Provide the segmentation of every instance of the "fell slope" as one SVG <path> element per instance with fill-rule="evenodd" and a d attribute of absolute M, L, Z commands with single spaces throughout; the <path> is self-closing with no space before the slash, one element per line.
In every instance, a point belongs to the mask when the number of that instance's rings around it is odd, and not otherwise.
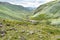
<path fill-rule="evenodd" d="M 42 5 L 35 10 L 34 14 L 36 14 L 31 18 L 34 19 L 38 20 L 45 19 L 55 19 L 60 18 L 60 1 L 53 1 Z"/>
<path fill-rule="evenodd" d="M 0 40 L 60 40 L 60 27 L 58 28 L 57 26 L 53 26 L 46 24 L 37 24 L 39 25 L 26 24 L 28 22 L 21 24 L 21 22 L 17 21 L 6 20 L 5 18 L 5 20 L 1 18 L 0 19 Z"/>
<path fill-rule="evenodd" d="M 22 6 L 16 5 L 11 4 L 6 2 L 0 2 L 0 17 L 7 19 L 12 19 L 17 20 L 26 19 L 26 17 L 32 14 L 31 11 L 33 10 L 30 10 Z"/>

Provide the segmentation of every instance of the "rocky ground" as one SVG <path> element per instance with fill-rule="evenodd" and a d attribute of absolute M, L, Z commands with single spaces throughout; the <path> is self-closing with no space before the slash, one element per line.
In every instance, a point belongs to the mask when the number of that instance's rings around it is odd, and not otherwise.
<path fill-rule="evenodd" d="M 60 27 L 56 26 L 53 26 L 45 24 L 39 24 L 35 25 L 33 24 L 20 24 L 16 22 L 12 21 L 1 20 L 0 18 L 0 40 L 60 40 Z"/>

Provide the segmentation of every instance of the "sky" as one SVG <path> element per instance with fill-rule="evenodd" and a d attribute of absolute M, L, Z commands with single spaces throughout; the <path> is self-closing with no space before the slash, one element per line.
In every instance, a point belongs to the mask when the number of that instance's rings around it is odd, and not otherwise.
<path fill-rule="evenodd" d="M 18 5 L 21 5 L 25 7 L 38 7 L 38 6 L 47 2 L 51 1 L 53 0 L 0 0 L 0 1 L 5 2 L 7 2 Z"/>

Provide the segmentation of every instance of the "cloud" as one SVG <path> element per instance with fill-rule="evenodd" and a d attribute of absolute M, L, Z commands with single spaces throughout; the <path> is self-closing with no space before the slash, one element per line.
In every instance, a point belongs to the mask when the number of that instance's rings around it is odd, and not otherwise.
<path fill-rule="evenodd" d="M 1 1 L 2 1 L 6 2 L 4 1 L 9 2 L 13 4 L 21 5 L 25 7 L 37 7 L 42 4 L 48 2 L 52 0 L 0 0 Z"/>

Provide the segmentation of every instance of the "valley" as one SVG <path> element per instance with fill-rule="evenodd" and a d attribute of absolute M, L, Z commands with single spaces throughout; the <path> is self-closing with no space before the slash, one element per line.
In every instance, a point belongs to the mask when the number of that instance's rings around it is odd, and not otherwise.
<path fill-rule="evenodd" d="M 38 8 L 34 9 L 33 9 L 29 7 L 27 8 L 20 5 L 19 7 L 19 5 L 15 5 L 5 2 L 0 2 L 0 40 L 60 40 L 60 1 L 59 0 L 55 1 L 57 0 L 53 1 L 52 1 L 39 6 Z"/>

